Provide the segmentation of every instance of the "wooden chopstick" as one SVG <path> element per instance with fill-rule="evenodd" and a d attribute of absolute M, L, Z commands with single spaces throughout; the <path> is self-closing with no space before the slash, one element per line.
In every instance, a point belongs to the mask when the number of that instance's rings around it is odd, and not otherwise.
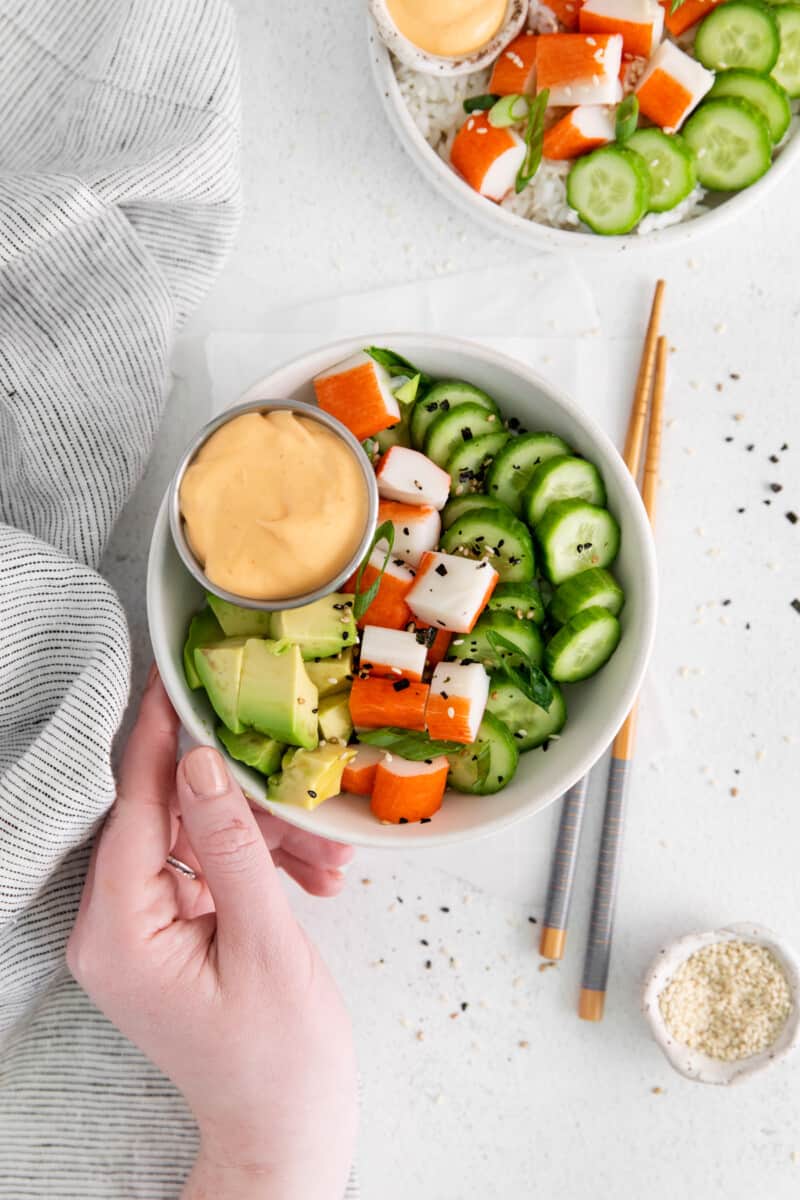
<path fill-rule="evenodd" d="M 552 860 L 539 951 L 542 957 L 556 960 L 563 957 L 578 853 L 589 780 L 588 774 L 564 795 L 556 843 Z M 656 350 L 665 283 L 660 279 L 656 285 L 630 412 L 623 457 L 634 479 L 638 477 L 656 359 Z"/>
<path fill-rule="evenodd" d="M 626 787 L 635 741 L 637 706 L 636 702 L 614 741 L 608 781 L 601 842 L 597 866 L 589 934 L 584 964 L 578 1014 L 584 1020 L 597 1021 L 603 1018 L 610 962 L 615 906 L 623 842 Z M 643 501 L 652 523 L 654 519 L 658 478 L 666 371 L 667 347 L 666 339 L 662 335 L 657 342 L 652 409 L 642 490 Z"/>

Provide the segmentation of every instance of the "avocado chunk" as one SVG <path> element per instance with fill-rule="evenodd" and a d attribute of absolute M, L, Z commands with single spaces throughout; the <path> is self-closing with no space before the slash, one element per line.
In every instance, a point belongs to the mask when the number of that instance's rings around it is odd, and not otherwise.
<path fill-rule="evenodd" d="M 318 740 L 317 719 L 318 691 L 307 675 L 298 646 L 285 641 L 276 642 L 259 639 L 246 639 L 245 644 L 238 704 L 238 715 L 241 722 L 278 741 L 310 749 L 316 747 Z"/>
<path fill-rule="evenodd" d="M 294 804 L 312 811 L 323 802 L 340 792 L 342 775 L 346 765 L 355 755 L 357 747 L 346 747 L 338 744 L 328 743 L 311 751 L 302 749 L 290 750 L 284 755 L 281 774 L 270 776 L 268 784 L 268 799 L 273 802 Z"/>
<path fill-rule="evenodd" d="M 353 733 L 353 726 L 349 706 L 349 693 L 338 693 L 319 701 L 318 723 L 321 739 L 338 742 L 346 745 Z"/>
<path fill-rule="evenodd" d="M 233 733 L 224 726 L 219 726 L 216 732 L 219 739 L 231 757 L 269 777 L 280 769 L 281 759 L 286 748 L 284 744 L 276 741 L 252 729 L 248 729 L 241 733 Z"/>
<path fill-rule="evenodd" d="M 271 612 L 241 607 L 224 600 L 211 593 L 207 593 L 208 603 L 216 617 L 226 637 L 252 637 L 267 638 L 271 636 Z"/>
<path fill-rule="evenodd" d="M 334 657 L 322 659 L 306 661 L 305 666 L 309 677 L 318 689 L 320 699 L 336 693 L 350 690 L 353 679 L 353 648 L 351 647 Z"/>
<path fill-rule="evenodd" d="M 210 608 L 206 607 L 191 619 L 183 652 L 184 670 L 188 685 L 193 690 L 197 690 L 203 686 L 195 666 L 194 657 L 194 651 L 198 648 L 224 640 L 224 633 L 217 620 Z"/>
<path fill-rule="evenodd" d="M 348 647 L 357 644 L 356 622 L 353 613 L 353 596 L 341 593 L 333 593 L 309 605 L 273 613 L 272 637 L 286 639 L 299 646 L 304 660 L 310 660 L 337 655 Z"/>
<path fill-rule="evenodd" d="M 241 733 L 244 727 L 238 711 L 239 695 L 246 641 L 244 638 L 227 640 L 196 649 L 194 653 L 196 670 L 213 708 L 224 725 L 234 733 Z"/>

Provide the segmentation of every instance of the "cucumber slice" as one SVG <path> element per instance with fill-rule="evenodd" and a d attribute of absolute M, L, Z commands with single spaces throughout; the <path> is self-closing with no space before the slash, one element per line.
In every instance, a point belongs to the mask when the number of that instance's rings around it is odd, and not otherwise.
<path fill-rule="evenodd" d="M 525 525 L 510 513 L 507 517 L 503 511 L 479 508 L 468 512 L 454 522 L 443 534 L 440 545 L 442 550 L 449 553 L 461 553 L 468 557 L 477 559 L 486 558 L 497 571 L 501 582 L 528 582 L 533 579 L 535 567 L 535 556 L 531 536 Z"/>
<path fill-rule="evenodd" d="M 528 433 L 513 439 L 496 457 L 487 475 L 486 488 L 488 494 L 504 503 L 518 516 L 522 510 L 522 495 L 536 467 L 551 457 L 569 454 L 569 448 L 561 438 L 551 433 Z"/>
<path fill-rule="evenodd" d="M 450 500 L 442 511 L 441 516 L 443 530 L 449 528 L 458 517 L 477 508 L 485 508 L 504 512 L 508 517 L 513 515 L 507 505 L 494 497 L 481 493 L 470 493 Z"/>
<path fill-rule="evenodd" d="M 479 618 L 471 633 L 458 635 L 451 641 L 448 657 L 460 661 L 466 660 L 480 663 L 489 671 L 500 669 L 502 659 L 509 659 L 512 665 L 518 666 L 527 658 L 537 666 L 541 665 L 544 649 L 544 642 L 537 626 L 531 621 L 518 619 L 514 614 L 502 610 L 487 612 Z M 496 632 L 521 649 L 519 655 L 504 650 L 496 651 L 487 639 L 490 631 Z"/>
<path fill-rule="evenodd" d="M 761 72 L 769 72 L 777 62 L 780 45 L 779 29 L 774 13 L 765 5 L 748 0 L 728 0 L 724 4 L 712 10 L 699 25 L 694 44 L 694 56 L 706 67 L 715 71 L 738 67 L 748 68 Z"/>
<path fill-rule="evenodd" d="M 602 507 L 606 501 L 606 493 L 601 475 L 593 464 L 584 459 L 568 456 L 557 456 L 537 467 L 523 496 L 523 512 L 528 525 L 535 526 L 540 521 L 549 505 L 557 500 L 579 498 Z"/>
<path fill-rule="evenodd" d="M 436 417 L 464 403 L 474 404 L 499 414 L 498 406 L 490 396 L 480 389 L 464 381 L 446 380 L 435 384 L 415 402 L 410 419 L 410 429 L 412 444 L 417 449 L 422 449 L 428 429 Z"/>
<path fill-rule="evenodd" d="M 551 639 L 545 649 L 545 669 L 557 682 L 576 682 L 586 679 L 598 671 L 608 660 L 617 648 L 621 633 L 618 619 L 605 608 L 591 607 L 575 614 Z"/>
<path fill-rule="evenodd" d="M 501 674 L 493 674 L 491 678 L 487 711 L 502 721 L 512 734 L 520 752 L 524 752 L 540 746 L 551 737 L 559 733 L 566 723 L 567 713 L 564 697 L 559 687 L 553 683 L 553 699 L 548 710 L 543 709 L 530 700 Z"/>
<path fill-rule="evenodd" d="M 696 185 L 696 172 L 693 154 L 681 136 L 676 134 L 668 135 L 660 129 L 654 127 L 636 131 L 627 142 L 627 146 L 643 156 L 649 171 L 651 188 L 648 208 L 650 212 L 662 212 L 669 211 L 686 198 Z"/>
<path fill-rule="evenodd" d="M 620 539 L 619 525 L 607 510 L 578 499 L 569 499 L 555 502 L 549 506 L 536 531 L 543 552 L 544 568 L 547 578 L 556 585 L 590 567 L 608 566 L 618 554 Z"/>
<path fill-rule="evenodd" d="M 545 609 L 541 594 L 537 586 L 532 583 L 498 583 L 488 603 L 488 610 L 493 612 L 510 611 L 517 620 L 530 620 L 542 625 L 545 618 Z"/>
<path fill-rule="evenodd" d="M 719 73 L 708 97 L 737 96 L 748 101 L 756 107 L 765 118 L 769 127 L 771 138 L 774 144 L 780 142 L 789 126 L 791 118 L 791 110 L 789 98 L 784 88 L 772 78 L 748 69 L 734 69 Z"/>
<path fill-rule="evenodd" d="M 612 575 L 604 569 L 599 567 L 586 570 L 562 583 L 556 590 L 550 602 L 549 613 L 552 620 L 560 624 L 565 624 L 578 612 L 590 607 L 603 607 L 617 617 L 624 604 L 624 592 Z"/>
<path fill-rule="evenodd" d="M 650 200 L 650 177 L 646 162 L 640 155 L 625 147 L 610 144 L 575 160 L 567 179 L 567 202 L 591 230 L 602 235 L 621 235 L 630 232 L 647 212 Z"/>
<path fill-rule="evenodd" d="M 449 785 L 455 790 L 469 794 L 486 795 L 500 792 L 513 778 L 518 765 L 519 753 L 517 745 L 510 731 L 498 718 L 487 712 L 484 716 L 475 743 L 454 754 L 448 756 L 450 763 Z M 489 756 L 487 764 L 484 754 Z"/>
<path fill-rule="evenodd" d="M 485 434 L 465 443 L 456 449 L 447 461 L 446 468 L 451 477 L 451 495 L 459 496 L 481 488 L 487 470 L 496 455 L 509 440 L 510 434 L 503 432 Z"/>
<path fill-rule="evenodd" d="M 779 7 L 774 11 L 779 30 L 780 48 L 777 60 L 771 73 L 773 78 L 783 87 L 792 99 L 800 97 L 800 7 L 796 3 Z"/>
<path fill-rule="evenodd" d="M 452 409 L 438 414 L 428 427 L 423 446 L 424 453 L 438 465 L 444 468 L 445 464 L 464 443 L 488 434 L 503 432 L 502 422 L 499 414 L 476 404 L 464 403 Z"/>
<path fill-rule="evenodd" d="M 750 186 L 769 169 L 772 159 L 772 142 L 768 125 L 761 113 L 749 101 L 736 97 L 722 97 L 704 102 L 684 125 L 683 136 L 696 155 L 698 181 L 706 188 L 724 191 L 735 191 Z"/>

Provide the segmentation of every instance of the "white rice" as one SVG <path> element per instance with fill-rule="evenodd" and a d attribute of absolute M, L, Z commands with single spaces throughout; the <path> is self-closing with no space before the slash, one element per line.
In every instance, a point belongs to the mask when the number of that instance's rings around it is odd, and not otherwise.
<path fill-rule="evenodd" d="M 445 77 L 416 72 L 393 58 L 393 65 L 402 97 L 414 122 L 429 145 L 449 166 L 452 142 L 465 117 L 463 102 L 466 98 L 487 92 L 492 69 L 488 68 L 463 76 Z M 520 194 L 510 193 L 499 206 L 518 216 L 549 227 L 586 231 L 577 214 L 567 203 L 566 182 L 572 162 L 544 159 L 532 182 Z M 636 232 L 643 235 L 688 220 L 707 210 L 702 203 L 705 193 L 698 187 L 683 201 L 668 213 L 649 214 L 641 221 Z M 560 27 L 552 11 L 537 0 L 532 0 L 528 21 L 528 32 L 555 32 Z M 637 58 L 630 63 L 623 84 L 625 94 L 633 90 L 644 69 L 646 60 Z M 552 123 L 569 110 L 549 109 L 547 122 Z"/>

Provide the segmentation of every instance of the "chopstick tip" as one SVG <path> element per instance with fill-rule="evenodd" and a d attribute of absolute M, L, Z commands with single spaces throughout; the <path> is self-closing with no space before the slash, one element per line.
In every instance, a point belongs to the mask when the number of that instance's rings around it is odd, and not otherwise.
<path fill-rule="evenodd" d="M 583 1020 L 597 1022 L 603 1020 L 605 1001 L 605 992 L 585 987 L 581 989 L 579 1003 L 579 1017 Z"/>

